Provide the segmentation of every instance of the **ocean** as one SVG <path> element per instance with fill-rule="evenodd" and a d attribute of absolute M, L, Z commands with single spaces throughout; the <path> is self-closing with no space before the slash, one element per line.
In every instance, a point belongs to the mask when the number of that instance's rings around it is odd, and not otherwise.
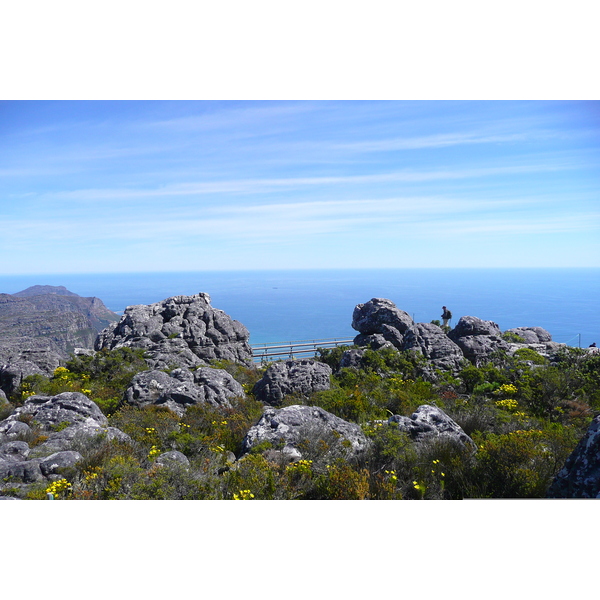
<path fill-rule="evenodd" d="M 0 293 L 15 293 L 33 285 L 62 285 L 81 296 L 97 296 L 114 312 L 122 312 L 128 305 L 153 303 L 172 296 L 207 292 L 211 297 L 213 307 L 223 310 L 248 328 L 251 344 L 335 338 L 353 338 L 357 333 L 351 326 L 354 307 L 375 297 L 388 298 L 420 323 L 440 318 L 444 304 L 453 312 L 452 325 L 462 316 L 469 315 L 496 322 L 502 330 L 520 326 L 539 326 L 549 330 L 554 341 L 585 347 L 594 342 L 600 343 L 600 269 L 547 269 L 388 269 L 203 272 L 23 275 L 0 276 Z"/>

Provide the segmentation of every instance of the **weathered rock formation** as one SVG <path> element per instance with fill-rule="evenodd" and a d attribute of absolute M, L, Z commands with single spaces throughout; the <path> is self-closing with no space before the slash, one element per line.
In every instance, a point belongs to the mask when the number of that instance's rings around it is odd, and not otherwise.
<path fill-rule="evenodd" d="M 356 345 L 369 347 L 375 349 L 390 347 L 400 351 L 411 350 L 420 354 L 430 363 L 421 374 L 424 378 L 431 378 L 434 369 L 443 369 L 456 370 L 464 356 L 460 348 L 436 325 L 429 323 L 414 323 L 408 313 L 397 308 L 392 301 L 380 298 L 373 298 L 369 302 L 357 305 L 354 309 L 352 327 L 361 333 L 353 339 Z M 357 365 L 360 359 L 360 354 L 344 356 L 343 367 L 352 364 Z"/>
<path fill-rule="evenodd" d="M 6 488 L 23 487 L 35 482 L 59 478 L 61 469 L 72 466 L 83 458 L 80 452 L 83 448 L 106 439 L 117 439 L 121 441 L 132 443 L 130 437 L 118 429 L 107 426 L 107 420 L 95 403 L 81 393 L 67 392 L 54 396 L 31 396 L 23 406 L 17 408 L 4 420 L 0 422 L 0 492 Z M 36 438 L 45 440 L 32 447 L 24 440 Z"/>
<path fill-rule="evenodd" d="M 35 345 L 35 341 L 26 340 L 19 350 L 17 349 L 13 352 L 7 352 L 2 356 L 0 356 L 0 387 L 6 394 L 10 394 L 16 390 L 22 382 L 25 377 L 38 374 L 49 377 L 60 364 L 62 359 L 60 354 L 49 350 L 45 351 L 38 348 L 31 350 L 25 346 L 26 342 Z"/>
<path fill-rule="evenodd" d="M 461 317 L 456 326 L 446 335 L 440 327 L 431 323 L 413 323 L 408 313 L 397 308 L 393 302 L 384 298 L 372 298 L 369 302 L 357 305 L 352 316 L 352 327 L 361 333 L 354 338 L 354 344 L 363 347 L 367 346 L 376 350 L 385 347 L 419 352 L 429 362 L 420 375 L 429 380 L 433 376 L 435 369 L 456 371 L 459 367 L 462 360 L 466 359 L 476 365 L 488 360 L 495 351 L 502 350 L 511 353 L 521 348 L 530 348 L 543 356 L 552 357 L 563 345 L 552 341 L 552 337 L 546 330 L 539 327 L 516 327 L 507 331 L 522 336 L 524 343 L 508 342 L 502 338 L 502 333 L 496 323 L 469 316 Z M 354 354 L 344 355 L 342 366 L 357 366 L 360 361 L 360 354 L 353 350 Z"/>
<path fill-rule="evenodd" d="M 563 467 L 556 476 L 547 493 L 547 498 L 600 498 L 600 415 L 596 415 L 585 434 L 567 460 Z"/>
<path fill-rule="evenodd" d="M 498 350 L 508 350 L 508 344 L 502 338 L 502 333 L 498 325 L 491 321 L 485 321 L 476 317 L 468 316 L 463 316 L 459 320 L 455 328 L 448 333 L 448 337 L 458 345 L 467 359 L 477 365 L 483 361 L 487 360 L 494 351 Z"/>
<path fill-rule="evenodd" d="M 225 370 L 206 367 L 202 367 L 193 371 L 183 368 L 176 369 L 168 374 L 162 371 L 155 370 L 141 372 L 134 376 L 125 394 L 125 402 L 137 406 L 146 406 L 152 404 L 165 406 L 181 416 L 189 405 L 206 403 L 214 406 L 231 407 L 230 399 L 245 396 L 242 386 Z"/>
<path fill-rule="evenodd" d="M 326 464 L 340 457 L 352 461 L 357 459 L 369 448 L 369 442 L 359 425 L 348 422 L 320 408 L 301 405 L 294 405 L 279 409 L 266 407 L 260 421 L 249 430 L 243 442 L 243 453 L 249 452 L 253 447 L 267 441 L 276 449 L 294 461 L 303 458 Z"/>
<path fill-rule="evenodd" d="M 353 311 L 352 327 L 361 333 L 355 338 L 354 343 L 361 346 L 369 345 L 376 349 L 390 344 L 398 349 L 402 346 L 404 333 L 413 325 L 413 321 L 409 314 L 397 308 L 393 302 L 387 299 L 373 298 L 369 302 L 357 305 Z"/>
<path fill-rule="evenodd" d="M 326 390 L 330 389 L 330 378 L 333 372 L 328 365 L 311 359 L 302 359 L 274 363 L 266 370 L 263 376 L 255 385 L 253 389 L 256 398 L 264 403 L 275 406 L 280 404 L 286 395 L 291 394 L 306 397 L 310 396 L 313 392 Z"/>
<path fill-rule="evenodd" d="M 209 294 L 201 293 L 193 296 L 176 296 L 151 305 L 139 305 L 127 307 L 123 316 L 114 327 L 108 327 L 99 334 L 94 346 L 96 350 L 124 347 L 141 348 L 145 350 L 149 366 L 154 369 L 206 366 L 212 359 L 225 359 L 237 362 L 252 364 L 252 352 L 248 343 L 249 333 L 245 326 L 229 317 L 226 313 L 211 306 Z"/>
<path fill-rule="evenodd" d="M 388 422 L 397 424 L 398 428 L 409 435 L 413 441 L 419 443 L 436 439 L 446 439 L 454 441 L 473 450 L 476 450 L 476 445 L 473 441 L 462 429 L 459 425 L 440 409 L 434 406 L 428 405 L 422 405 L 409 417 L 398 415 L 394 415 L 389 418 Z"/>
<path fill-rule="evenodd" d="M 509 347 L 508 352 L 512 354 L 521 348 L 529 348 L 535 351 L 539 354 L 551 360 L 552 360 L 561 349 L 566 345 L 552 341 L 551 334 L 546 330 L 540 327 L 519 327 L 506 330 L 505 333 L 512 333 L 521 337 L 525 341 L 521 343 L 508 342 Z"/>
<path fill-rule="evenodd" d="M 102 426 L 107 425 L 107 419 L 96 404 L 83 394 L 79 392 L 64 392 L 55 396 L 47 396 L 37 395 L 29 397 L 23 406 L 17 407 L 5 421 L 24 421 L 27 414 L 31 417 L 26 420 L 34 421 L 44 429 L 52 430 L 54 426 L 65 423 L 73 424 L 91 419 Z M 2 424 L 0 424 L 0 432 L 2 429 Z"/>
<path fill-rule="evenodd" d="M 439 326 L 429 323 L 417 323 L 406 330 L 401 348 L 403 350 L 412 350 L 420 353 L 432 364 L 434 368 L 453 371 L 458 369 L 461 362 L 464 358 L 462 351 L 444 332 Z"/>

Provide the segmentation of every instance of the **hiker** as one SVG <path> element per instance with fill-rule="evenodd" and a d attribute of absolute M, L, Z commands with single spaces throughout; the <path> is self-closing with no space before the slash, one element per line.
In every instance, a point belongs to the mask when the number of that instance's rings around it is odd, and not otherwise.
<path fill-rule="evenodd" d="M 452 312 L 448 310 L 446 306 L 442 306 L 443 312 L 441 316 L 443 320 L 443 326 L 447 326 L 448 325 L 448 321 L 452 318 Z"/>
<path fill-rule="evenodd" d="M 596 344 L 596 342 L 594 342 L 588 347 L 593 348 L 597 347 Z"/>

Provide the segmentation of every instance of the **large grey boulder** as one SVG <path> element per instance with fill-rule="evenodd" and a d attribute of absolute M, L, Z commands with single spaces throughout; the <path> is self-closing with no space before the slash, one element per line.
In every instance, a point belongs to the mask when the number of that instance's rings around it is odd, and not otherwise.
<path fill-rule="evenodd" d="M 353 344 L 362 347 L 367 347 L 373 350 L 378 350 L 384 348 L 398 348 L 392 342 L 388 340 L 381 334 L 358 334 L 353 340 Z M 402 340 L 402 335 L 396 336 L 397 341 L 401 346 Z"/>
<path fill-rule="evenodd" d="M 29 445 L 23 441 L 9 441 L 7 442 L 0 443 L 0 461 L 4 461 L 15 462 L 27 460 L 30 450 Z"/>
<path fill-rule="evenodd" d="M 463 316 L 459 320 L 455 328 L 448 333 L 448 337 L 461 349 L 465 357 L 476 365 L 480 364 L 489 358 L 491 354 L 498 350 L 508 351 L 509 347 L 508 343 L 502 339 L 500 329 L 498 325 L 491 321 L 485 321 L 476 317 L 468 316 Z"/>
<path fill-rule="evenodd" d="M 43 430 L 53 431 L 56 426 L 62 424 L 70 424 L 86 422 L 90 421 L 99 426 L 107 426 L 107 419 L 98 406 L 86 396 L 79 392 L 64 392 L 55 396 L 44 396 L 38 395 L 29 397 L 23 406 L 16 408 L 3 423 L 21 420 L 29 415 L 28 419 Z"/>
<path fill-rule="evenodd" d="M 547 493 L 547 498 L 600 498 L 600 414 L 593 419 L 587 431 L 556 476 Z"/>
<path fill-rule="evenodd" d="M 245 326 L 229 317 L 226 313 L 211 306 L 209 294 L 200 293 L 192 296 L 175 296 L 154 304 L 130 306 L 116 325 L 104 329 L 98 336 L 95 343 L 95 349 L 124 347 L 141 348 L 145 350 L 149 366 L 154 369 L 207 365 L 212 359 L 224 359 L 252 365 L 252 351 L 248 343 L 249 333 Z"/>
<path fill-rule="evenodd" d="M 362 360 L 365 353 L 365 350 L 361 348 L 357 349 L 349 349 L 344 351 L 340 359 L 340 368 L 353 368 L 360 369 L 362 365 Z"/>
<path fill-rule="evenodd" d="M 78 452 L 69 450 L 55 453 L 39 461 L 40 469 L 44 477 L 48 477 L 48 478 L 61 472 L 61 470 L 72 466 L 83 459 L 83 456 Z"/>
<path fill-rule="evenodd" d="M 359 458 L 369 448 L 369 442 L 359 425 L 348 422 L 320 408 L 301 405 L 294 405 L 282 408 L 266 407 L 260 421 L 249 430 L 243 441 L 242 450 L 244 454 L 251 451 L 253 447 L 264 442 L 269 442 L 276 449 L 296 460 L 302 458 L 313 460 L 318 463 L 327 464 L 339 457 L 352 461 Z"/>
<path fill-rule="evenodd" d="M 399 430 L 408 434 L 414 442 L 421 443 L 427 441 L 445 439 L 454 441 L 459 443 L 464 446 L 476 451 L 476 445 L 470 437 L 464 432 L 460 426 L 443 411 L 435 406 L 427 405 L 422 405 L 409 417 L 398 415 L 393 415 L 387 420 L 390 424 L 394 423 L 398 425 Z"/>
<path fill-rule="evenodd" d="M 60 359 L 56 355 L 56 359 L 51 369 L 40 367 L 37 363 L 21 358 L 16 358 L 6 363 L 0 365 L 0 388 L 7 394 L 11 394 L 16 391 L 26 377 L 33 375 L 42 375 L 46 377 L 50 377 L 55 369 L 60 365 Z"/>
<path fill-rule="evenodd" d="M 12 461 L 0 462 L 0 488 L 9 487 L 14 483 L 26 483 L 24 484 L 34 483 L 45 479 L 40 467 L 39 461 L 35 460 L 27 460 L 25 461 Z"/>
<path fill-rule="evenodd" d="M 52 397 L 44 396 L 31 396 L 23 406 L 17 408 L 4 420 L 0 422 L 0 490 L 13 487 L 26 488 L 31 484 L 40 481 L 56 479 L 62 470 L 72 466 L 83 459 L 83 453 L 99 448 L 104 441 L 117 440 L 133 445 L 131 438 L 119 429 L 108 426 L 108 422 L 97 405 L 83 394 L 75 392 L 66 392 Z M 36 432 L 43 433 L 45 440 L 30 448 L 28 443 L 17 438 L 31 439 Z"/>
<path fill-rule="evenodd" d="M 447 370 L 457 370 L 461 362 L 464 358 L 462 351 L 444 332 L 439 326 L 429 323 L 417 323 L 409 328 L 404 335 L 404 341 L 402 346 L 402 350 L 410 350 L 418 352 L 424 356 L 436 368 Z"/>
<path fill-rule="evenodd" d="M 102 426 L 92 419 L 88 419 L 83 422 L 78 422 L 59 431 L 49 433 L 48 438 L 42 443 L 36 446 L 30 450 L 29 458 L 45 457 L 54 453 L 72 450 L 82 452 L 89 447 L 99 445 L 104 440 L 109 441 L 116 440 L 133 446 L 133 442 L 129 435 L 117 428 L 113 427 Z"/>
<path fill-rule="evenodd" d="M 181 416 L 188 406 L 196 404 L 207 404 L 218 407 L 231 407 L 231 399 L 246 396 L 242 387 L 226 370 L 207 367 L 201 367 L 193 371 L 182 368 L 176 369 L 168 374 L 162 371 L 155 370 L 141 372 L 134 376 L 125 393 L 125 401 L 130 404 L 138 406 L 157 405 L 164 405 Z"/>
<path fill-rule="evenodd" d="M 0 442 L 5 442 L 15 440 L 21 437 L 28 437 L 31 433 L 31 428 L 24 422 L 16 420 L 6 420 L 0 422 Z"/>
<path fill-rule="evenodd" d="M 513 333 L 523 338 L 525 344 L 540 344 L 553 341 L 552 340 L 551 334 L 546 330 L 540 327 L 519 327 L 506 330 L 505 333 Z"/>
<path fill-rule="evenodd" d="M 308 398 L 312 393 L 330 389 L 330 378 L 333 370 L 327 365 L 312 359 L 302 359 L 278 362 L 271 365 L 265 372 L 262 378 L 254 385 L 253 392 L 258 400 L 264 403 L 272 405 L 279 405 L 287 394 L 295 394 Z"/>
<path fill-rule="evenodd" d="M 187 468 L 190 466 L 190 462 L 188 458 L 182 453 L 178 451 L 169 451 L 161 454 L 155 459 L 154 464 L 159 467 L 176 468 Z"/>
<path fill-rule="evenodd" d="M 520 343 L 509 342 L 509 353 L 513 354 L 521 348 L 528 348 L 535 351 L 542 356 L 550 360 L 556 360 L 557 355 L 567 346 L 563 343 L 553 342 L 550 333 L 546 330 L 540 327 L 519 327 L 506 330 L 504 333 L 513 333 L 520 336 L 524 341 Z"/>
<path fill-rule="evenodd" d="M 383 339 L 399 349 L 401 348 L 404 333 L 413 325 L 413 321 L 409 314 L 397 308 L 391 300 L 373 297 L 370 301 L 357 305 L 353 312 L 352 327 L 363 335 L 356 337 L 354 341 L 357 345 L 365 345 L 366 341 L 374 343 L 376 348 L 381 346 L 380 338 L 368 338 L 364 336 L 380 335 Z"/>

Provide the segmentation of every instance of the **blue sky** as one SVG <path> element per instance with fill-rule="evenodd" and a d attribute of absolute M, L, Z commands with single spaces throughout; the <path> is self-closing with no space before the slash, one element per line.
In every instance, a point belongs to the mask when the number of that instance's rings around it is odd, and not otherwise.
<path fill-rule="evenodd" d="M 2 274 L 381 267 L 600 267 L 600 102 L 586 101 L 23 101 L 1 101 L 0 106 L 0 201 Z"/>

